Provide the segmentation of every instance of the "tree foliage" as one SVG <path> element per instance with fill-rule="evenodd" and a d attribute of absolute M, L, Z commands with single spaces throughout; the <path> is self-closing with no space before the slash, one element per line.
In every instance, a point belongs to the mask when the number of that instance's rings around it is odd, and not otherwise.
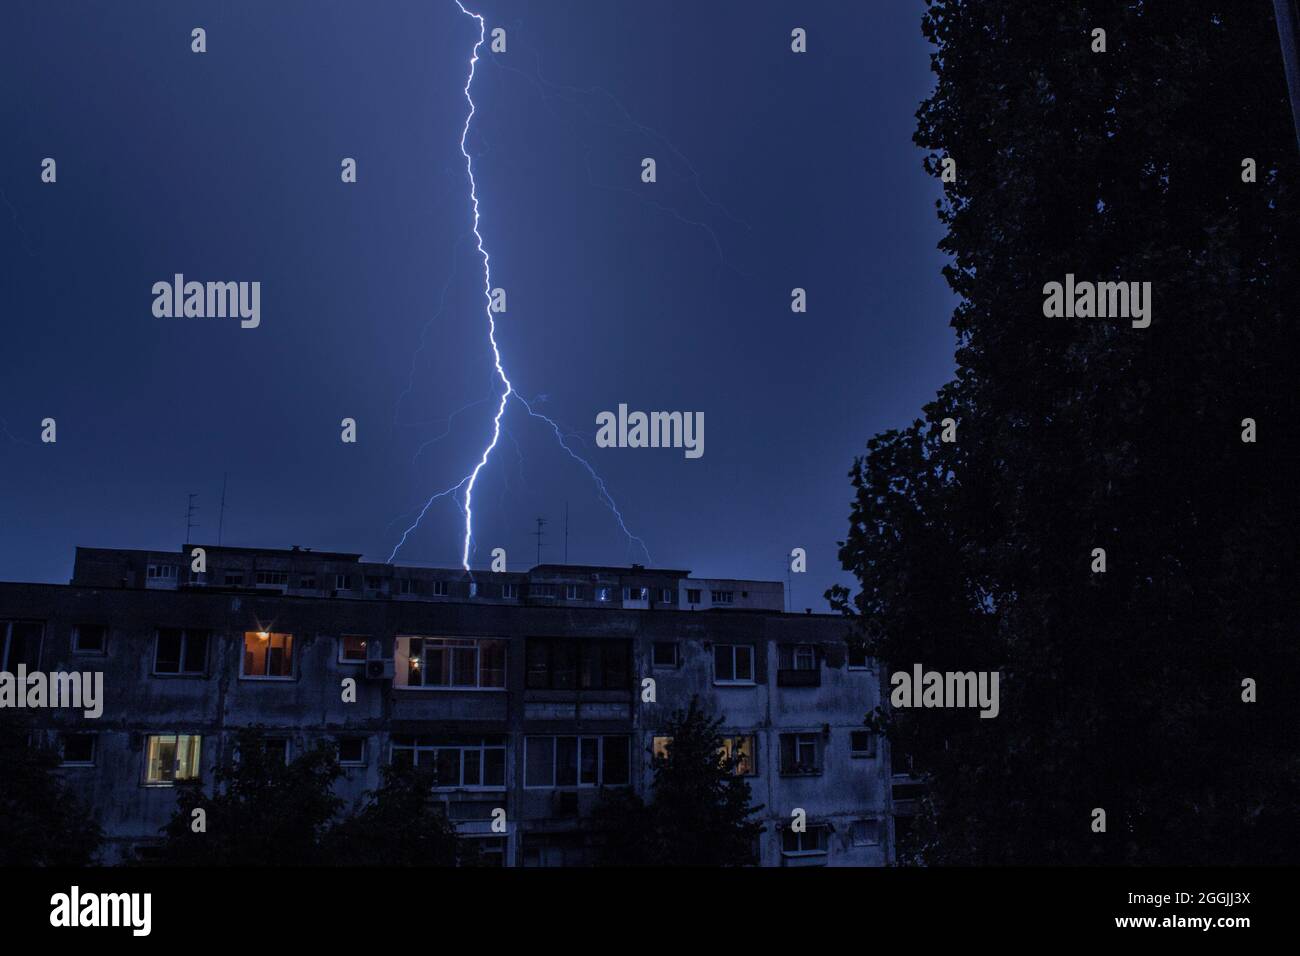
<path fill-rule="evenodd" d="M 604 835 L 603 861 L 615 865 L 733 866 L 754 864 L 754 842 L 763 827 L 749 818 L 761 808 L 751 806 L 751 789 L 745 778 L 735 773 L 737 757 L 723 755 L 722 717 L 710 717 L 700 707 L 697 699 L 693 697 L 687 709 L 674 711 L 661 732 L 671 739 L 666 759 L 657 760 L 653 767 L 652 800 L 648 803 L 627 789 L 607 790 L 593 818 L 593 827 Z"/>
<path fill-rule="evenodd" d="M 103 837 L 90 809 L 65 782 L 58 771 L 59 755 L 49 747 L 32 745 L 28 724 L 10 715 L 0 715 L 0 819 L 0 866 L 85 866 L 95 862 Z"/>
<path fill-rule="evenodd" d="M 1207 0 L 1118 0 L 1047 4 L 1018 0 L 929 0 L 922 28 L 934 45 L 935 92 L 920 107 L 915 138 L 933 175 L 945 155 L 957 159 L 958 175 L 938 203 L 949 284 L 956 294 L 957 373 L 911 426 L 876 435 L 850 473 L 855 494 L 841 561 L 862 587 L 827 593 L 855 621 L 866 648 L 893 668 L 1001 671 L 1001 714 L 981 720 L 974 711 L 898 710 L 889 716 L 890 739 L 929 773 L 929 796 L 910 858 L 937 863 L 1274 862 L 1293 857 L 1300 768 L 1289 709 L 1298 660 L 1294 632 L 1296 423 L 1294 322 L 1300 225 L 1299 165 L 1274 23 L 1267 5 Z M 1137 330 L 1125 319 L 1045 319 L 1042 286 L 1069 273 L 1084 281 L 1152 281 L 1152 325 Z M 1242 702 L 1244 678 L 1259 681 L 1259 703 Z M 1107 810 L 1107 833 L 1091 832 L 1092 808 Z M 1091 30 L 1107 31 L 1107 53 L 1091 52 Z M 956 443 L 941 442 L 941 422 L 958 422 Z M 1242 182 L 1242 160 L 1258 162 L 1257 182 Z M 1105 548 L 1107 571 L 1091 571 L 1093 548 Z M 1242 442 L 1245 418 L 1257 422 L 1258 442 Z"/>

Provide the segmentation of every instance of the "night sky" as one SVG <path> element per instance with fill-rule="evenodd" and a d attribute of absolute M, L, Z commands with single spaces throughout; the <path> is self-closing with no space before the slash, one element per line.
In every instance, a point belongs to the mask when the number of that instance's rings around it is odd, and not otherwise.
<path fill-rule="evenodd" d="M 478 26 L 450 0 L 400 2 L 76 3 L 8 1 L 0 36 L 0 322 L 0 580 L 67 581 L 75 545 L 172 549 L 183 543 L 187 492 L 199 493 L 195 542 L 215 542 L 223 474 L 229 473 L 223 544 L 353 551 L 384 561 L 426 498 L 463 478 L 487 443 L 500 384 L 493 373 L 460 136 L 468 108 L 462 92 Z M 906 424 L 951 374 L 953 339 L 934 202 L 939 192 L 911 139 L 916 107 L 932 86 L 919 2 L 476 2 L 468 5 L 508 32 L 506 55 L 484 52 L 472 91 L 478 110 L 468 135 L 494 283 L 508 292 L 497 333 L 507 371 L 519 392 L 573 435 L 657 564 L 703 575 L 784 579 L 790 548 L 807 548 L 810 570 L 794 579 L 793 606 L 824 608 L 823 589 L 845 577 L 835 557 L 852 498 L 846 472 L 873 432 Z M 535 562 L 534 518 L 548 518 L 542 560 L 562 561 L 565 502 L 570 508 L 569 561 L 642 564 L 584 469 L 559 447 L 550 428 L 511 403 L 501 439 L 475 489 L 475 567 L 503 546 L 515 571 Z M 705 456 L 689 461 L 679 449 L 595 449 L 595 416 L 622 403 L 636 409 L 704 412 Z M 262 282 L 261 327 L 246 330 L 230 319 L 155 319 L 151 286 L 180 272 L 188 279 Z M 456 567 L 464 519 L 451 497 L 435 501 L 397 560 Z M 791 53 L 790 30 L 807 28 L 809 53 Z M 794 286 L 808 289 L 808 314 L 789 311 Z M 357 158 L 358 183 L 340 182 L 341 158 Z M 340 442 L 341 418 L 358 420 L 358 443 Z M 658 160 L 658 183 L 639 182 L 644 156 Z M 190 30 L 205 27 L 209 52 L 191 53 Z M 57 184 L 40 182 L 42 158 L 57 159 Z M 57 444 L 40 443 L 44 417 L 57 419 Z"/>

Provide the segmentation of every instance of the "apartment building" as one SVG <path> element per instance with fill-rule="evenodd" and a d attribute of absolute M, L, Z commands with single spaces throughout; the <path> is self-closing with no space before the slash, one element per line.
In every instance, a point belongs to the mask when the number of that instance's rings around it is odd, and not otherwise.
<path fill-rule="evenodd" d="M 188 545 L 173 552 L 78 548 L 70 585 L 0 583 L 0 670 L 103 671 L 105 703 L 98 720 L 68 709 L 36 712 L 39 732 L 60 749 L 63 772 L 94 809 L 109 840 L 108 861 L 145 858 L 174 810 L 177 785 L 210 787 L 239 727 L 257 726 L 286 759 L 324 738 L 336 744 L 345 773 L 338 792 L 349 803 L 379 785 L 382 764 L 403 759 L 437 767 L 437 790 L 458 830 L 496 864 L 528 866 L 582 865 L 593 860 L 600 836 L 586 822 L 603 788 L 632 787 L 649 797 L 655 756 L 669 745 L 663 722 L 693 698 L 725 721 L 725 746 L 749 781 L 764 829 L 755 852 L 761 865 L 884 865 L 892 861 L 891 778 L 887 743 L 865 729 L 862 718 L 881 702 L 881 674 L 875 663 L 848 651 L 845 621 L 833 615 L 787 614 L 780 582 L 696 579 L 685 570 L 557 565 L 497 574 L 363 562 L 357 554 Z M 505 833 L 493 829 L 494 810 L 505 809 Z M 808 825 L 801 833 L 788 825 L 800 809 Z"/>

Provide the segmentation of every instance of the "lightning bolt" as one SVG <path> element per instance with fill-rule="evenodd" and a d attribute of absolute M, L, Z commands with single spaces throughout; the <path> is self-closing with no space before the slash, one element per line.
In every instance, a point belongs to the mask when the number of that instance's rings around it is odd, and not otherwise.
<path fill-rule="evenodd" d="M 502 432 L 502 420 L 511 397 L 520 402 L 531 417 L 541 420 L 550 426 L 560 446 L 587 471 L 595 483 L 601 500 L 613 513 L 620 528 L 631 543 L 637 544 L 646 555 L 647 563 L 653 563 L 645 543 L 629 530 L 603 479 L 586 459 L 576 453 L 567 442 L 565 433 L 555 421 L 535 410 L 515 389 L 505 370 L 496 336 L 495 317 L 492 309 L 490 257 L 484 246 L 480 228 L 480 208 L 472 160 L 466 146 L 468 134 L 476 109 L 471 90 L 479 58 L 479 49 L 486 40 L 486 22 L 483 16 L 466 8 L 459 0 L 455 0 L 460 12 L 478 21 L 479 37 L 472 50 L 467 79 L 463 92 L 469 107 L 460 141 L 460 149 L 465 161 L 473 213 L 473 230 L 477 250 L 483 261 L 485 308 L 495 371 L 503 386 L 493 420 L 492 435 L 471 472 L 454 485 L 432 495 L 425 503 L 415 520 L 403 533 L 387 560 L 391 563 L 411 533 L 416 529 L 434 501 L 464 489 L 464 502 L 454 499 L 464 515 L 465 525 L 462 553 L 462 568 L 471 573 L 469 557 L 473 538 L 473 492 L 479 476 L 499 442 Z"/>

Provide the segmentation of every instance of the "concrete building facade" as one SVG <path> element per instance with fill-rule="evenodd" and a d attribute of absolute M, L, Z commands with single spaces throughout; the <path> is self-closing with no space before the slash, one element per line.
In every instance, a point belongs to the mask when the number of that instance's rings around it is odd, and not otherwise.
<path fill-rule="evenodd" d="M 92 806 L 109 840 L 106 862 L 147 857 L 174 808 L 177 784 L 212 787 L 215 769 L 229 758 L 234 731 L 255 725 L 287 759 L 324 738 L 336 743 L 345 772 L 337 791 L 350 804 L 379 785 L 381 765 L 397 758 L 436 765 L 439 794 L 462 835 L 479 841 L 486 860 L 504 865 L 579 865 L 592 862 L 598 837 L 585 822 L 604 787 L 631 787 L 650 797 L 654 758 L 670 744 L 662 732 L 667 715 L 697 698 L 706 711 L 723 717 L 727 748 L 747 775 L 764 829 L 755 852 L 761 865 L 885 865 L 892 861 L 891 778 L 887 743 L 864 728 L 863 717 L 881 703 L 881 670 L 848 650 L 845 622 L 834 615 L 784 614 L 781 583 L 693 579 L 682 570 L 553 565 L 499 574 L 369 563 L 350 553 L 187 546 L 174 552 L 79 548 L 69 585 L 0 583 L 0 671 L 103 672 L 105 702 L 99 719 L 68 709 L 31 712 L 40 733 L 62 753 L 62 772 Z M 803 833 L 788 827 L 798 809 L 807 817 Z M 493 831 L 493 813 L 505 810 L 505 833 Z M 355 682 L 355 700 L 344 700 L 347 680 Z"/>

